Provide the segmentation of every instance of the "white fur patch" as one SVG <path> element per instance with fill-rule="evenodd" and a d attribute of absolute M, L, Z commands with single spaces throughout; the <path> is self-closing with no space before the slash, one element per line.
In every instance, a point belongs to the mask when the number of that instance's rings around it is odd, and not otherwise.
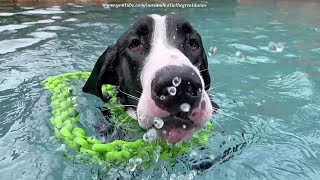
<path fill-rule="evenodd" d="M 170 113 L 159 108 L 155 103 L 151 97 L 151 85 L 152 81 L 155 77 L 157 71 L 166 66 L 174 65 L 179 66 L 187 66 L 192 67 L 197 74 L 200 78 L 203 86 L 203 93 L 207 93 L 204 89 L 204 82 L 201 76 L 200 72 L 182 52 L 168 42 L 166 22 L 166 16 L 162 16 L 154 14 L 149 16 L 154 19 L 154 28 L 151 41 L 151 49 L 149 54 L 144 63 L 142 71 L 140 77 L 142 88 L 143 89 L 138 105 L 137 112 L 137 116 L 139 124 L 142 128 L 148 128 L 152 126 L 153 118 L 156 117 L 164 117 L 169 115 Z M 209 109 L 211 109 L 210 101 L 207 95 L 201 99 L 206 102 L 207 106 L 206 112 L 213 112 Z M 199 119 L 207 118 L 208 115 L 203 115 L 202 112 L 199 116 Z M 202 110 L 200 107 L 196 109 Z"/>
<path fill-rule="evenodd" d="M 137 120 L 138 119 L 137 116 L 136 111 L 132 108 L 128 108 L 126 112 L 127 112 L 128 115 L 132 118 Z"/>

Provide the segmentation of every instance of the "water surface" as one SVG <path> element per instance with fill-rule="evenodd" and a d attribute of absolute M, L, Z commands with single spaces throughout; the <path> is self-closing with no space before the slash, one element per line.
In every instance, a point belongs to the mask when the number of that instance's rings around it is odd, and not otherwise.
<path fill-rule="evenodd" d="M 237 2 L 230 1 L 208 3 L 208 7 L 199 9 L 180 8 L 156 9 L 107 9 L 102 6 L 76 6 L 72 4 L 42 8 L 38 7 L 22 7 L 6 5 L 0 8 L 0 171 L 0 179 L 96 179 L 99 167 L 72 162 L 64 157 L 62 152 L 57 151 L 60 145 L 52 140 L 53 132 L 50 122 L 49 93 L 42 89 L 40 82 L 49 76 L 76 71 L 90 71 L 97 59 L 108 46 L 116 42 L 117 38 L 133 23 L 140 17 L 152 13 L 181 15 L 189 19 L 202 36 L 207 53 L 212 46 L 217 48 L 216 54 L 207 57 L 212 78 L 212 89 L 210 93 L 213 98 L 221 107 L 221 112 L 213 118 L 224 128 L 225 133 L 217 127 L 207 148 L 200 150 L 196 148 L 188 155 L 188 159 L 219 158 L 211 168 L 203 172 L 190 171 L 191 162 L 183 162 L 184 157 L 180 158 L 173 169 L 158 163 L 153 169 L 135 172 L 135 179 L 283 179 L 320 179 L 320 122 L 320 85 L 320 2 L 312 1 L 301 2 L 297 1 L 251 1 L 247 0 Z M 132 176 L 126 171 L 112 171 L 108 179 L 119 178 L 127 179 Z M 283 43 L 283 50 L 278 52 L 269 51 L 269 42 Z M 90 122 L 94 122 L 96 116 L 87 116 L 84 125 L 90 129 Z M 85 105 L 84 113 L 93 114 L 95 109 L 89 104 Z M 241 150 L 237 144 L 244 145 Z"/>

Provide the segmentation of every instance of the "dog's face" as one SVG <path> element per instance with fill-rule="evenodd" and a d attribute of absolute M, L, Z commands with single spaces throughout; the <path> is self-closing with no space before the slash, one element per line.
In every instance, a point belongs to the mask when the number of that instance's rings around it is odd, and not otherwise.
<path fill-rule="evenodd" d="M 101 86 L 104 84 L 112 84 L 119 87 L 119 92 L 117 96 L 121 104 L 125 106 L 129 115 L 138 120 L 140 127 L 147 129 L 152 128 L 156 118 L 156 122 L 160 118 L 164 120 L 164 124 L 161 128 L 157 129 L 158 136 L 170 143 L 174 143 L 191 138 L 196 129 L 203 128 L 211 117 L 212 113 L 212 106 L 218 107 L 216 104 L 211 102 L 206 91 L 210 86 L 210 77 L 208 71 L 208 67 L 207 58 L 202 44 L 201 37 L 185 19 L 174 16 L 167 16 L 151 15 L 141 19 L 120 37 L 116 45 L 110 46 L 99 58 L 87 82 L 83 88 L 83 91 L 96 95 L 106 101 L 107 98 L 101 93 Z"/>

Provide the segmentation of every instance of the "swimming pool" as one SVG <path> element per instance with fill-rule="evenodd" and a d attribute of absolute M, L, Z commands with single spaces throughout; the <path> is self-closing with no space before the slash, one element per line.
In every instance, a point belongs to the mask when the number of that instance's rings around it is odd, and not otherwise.
<path fill-rule="evenodd" d="M 184 158 L 179 159 L 173 169 L 160 163 L 153 168 L 145 171 L 138 170 L 134 173 L 135 179 L 285 179 L 320 179 L 320 130 L 320 89 L 320 11 L 320 2 L 312 1 L 303 2 L 282 0 L 274 1 L 244 1 L 209 2 L 206 8 L 163 8 L 147 9 L 105 8 L 101 6 L 78 6 L 73 4 L 41 8 L 37 7 L 24 7 L 0 5 L 0 148 L 0 179 L 97 179 L 99 167 L 69 160 L 64 157 L 59 143 L 54 140 L 52 127 L 49 123 L 50 113 L 48 98 L 50 94 L 41 87 L 41 81 L 49 76 L 76 71 L 90 71 L 99 55 L 123 33 L 139 17 L 152 13 L 181 15 L 189 19 L 201 35 L 207 52 L 214 47 L 218 48 L 214 55 L 208 56 L 209 66 L 212 79 L 212 89 L 210 93 L 215 101 L 221 106 L 221 112 L 213 118 L 223 128 L 224 132 L 217 125 L 207 149 L 194 149 L 188 156 L 197 160 L 206 157 L 219 160 L 209 169 L 198 174 L 188 168 L 191 162 L 184 162 Z M 87 118 L 82 124 L 90 130 L 97 117 L 94 110 L 95 105 L 101 103 L 97 100 L 88 101 L 83 98 L 83 111 Z M 131 176 L 129 172 L 115 170 L 104 176 L 108 179 L 127 179 Z M 275 51 L 269 46 L 270 42 L 281 45 L 283 50 Z"/>

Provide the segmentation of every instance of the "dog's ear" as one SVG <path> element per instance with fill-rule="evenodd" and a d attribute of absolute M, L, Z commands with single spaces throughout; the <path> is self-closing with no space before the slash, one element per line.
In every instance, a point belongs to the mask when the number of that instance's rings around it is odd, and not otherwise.
<path fill-rule="evenodd" d="M 200 69 L 200 72 L 205 84 L 205 90 L 208 90 L 210 87 L 211 80 L 208 68 L 208 62 L 206 54 L 204 50 L 203 51 L 201 61 L 199 69 Z"/>
<path fill-rule="evenodd" d="M 111 45 L 113 46 L 109 46 L 99 58 L 96 63 L 88 79 L 83 88 L 82 87 L 83 92 L 89 93 L 95 95 L 99 97 L 104 101 L 108 101 L 108 98 L 103 96 L 102 89 L 101 89 L 103 84 L 106 84 L 117 85 L 119 81 L 117 72 L 115 68 L 118 60 L 117 46 L 115 45 Z"/>

